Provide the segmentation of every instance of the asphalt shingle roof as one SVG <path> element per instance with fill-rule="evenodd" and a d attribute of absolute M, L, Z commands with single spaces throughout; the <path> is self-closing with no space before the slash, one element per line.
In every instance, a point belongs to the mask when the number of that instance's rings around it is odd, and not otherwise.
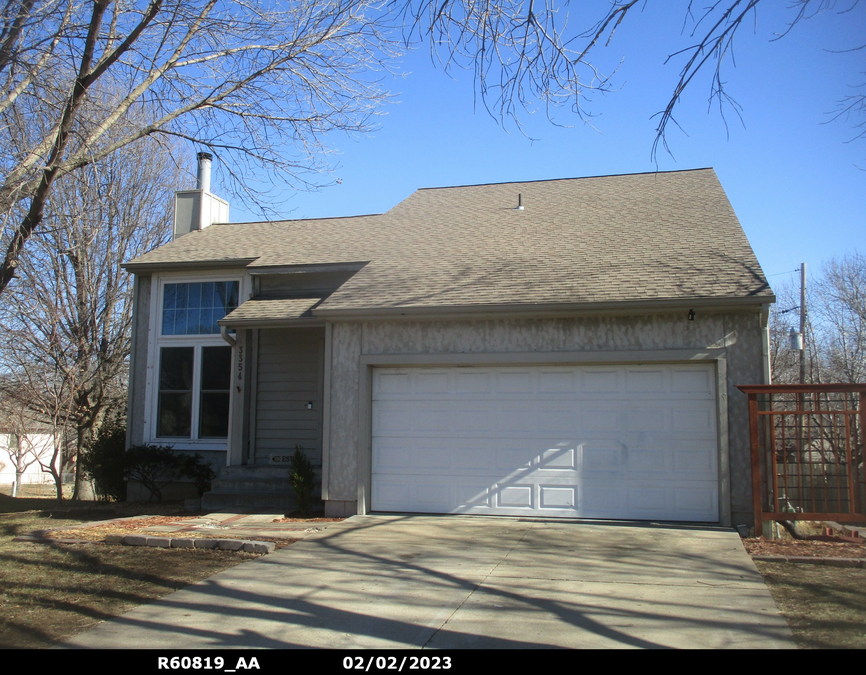
<path fill-rule="evenodd" d="M 286 321 L 313 317 L 311 310 L 323 299 L 319 298 L 281 299 L 252 299 L 246 301 L 223 318 L 219 323 L 229 327 L 238 327 L 246 325 L 254 325 L 264 321 L 272 322 L 282 320 Z"/>
<path fill-rule="evenodd" d="M 324 310 L 357 310 L 635 302 L 657 300 L 761 298 L 771 302 L 773 294 L 713 169 L 455 187 L 421 189 L 384 214 L 343 218 L 218 224 L 187 235 L 133 261 L 127 267 L 133 271 L 154 266 L 237 260 L 250 267 L 369 262 L 319 307 Z M 515 210 L 520 194 L 525 210 Z"/>

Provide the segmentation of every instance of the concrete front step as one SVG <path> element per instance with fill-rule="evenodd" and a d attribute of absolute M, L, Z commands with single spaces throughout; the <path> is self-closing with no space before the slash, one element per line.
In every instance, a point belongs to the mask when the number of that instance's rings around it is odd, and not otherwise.
<path fill-rule="evenodd" d="M 223 477 L 212 480 L 212 490 L 217 492 L 228 491 L 253 491 L 281 493 L 292 493 L 291 481 L 287 478 L 231 477 Z"/>
<path fill-rule="evenodd" d="M 206 511 L 220 510 L 230 508 L 251 508 L 266 507 L 289 513 L 296 510 L 296 503 L 293 494 L 281 493 L 272 493 L 240 490 L 236 491 L 222 490 L 218 491 L 212 491 L 204 494 L 201 501 L 201 508 Z"/>
<path fill-rule="evenodd" d="M 252 465 L 235 465 L 223 467 L 221 471 L 221 478 L 281 478 L 288 479 L 289 475 L 288 467 L 282 466 Z"/>
<path fill-rule="evenodd" d="M 212 490 L 202 497 L 202 509 L 216 510 L 230 508 L 245 508 L 270 507 L 288 512 L 295 511 L 297 504 L 286 467 L 280 466 L 265 466 L 245 465 L 224 467 L 219 478 L 212 480 Z"/>

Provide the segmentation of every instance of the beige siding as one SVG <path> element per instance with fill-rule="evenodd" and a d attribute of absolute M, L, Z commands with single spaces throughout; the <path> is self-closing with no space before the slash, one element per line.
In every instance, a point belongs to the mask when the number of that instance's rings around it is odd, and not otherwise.
<path fill-rule="evenodd" d="M 309 458 L 318 466 L 321 462 L 321 402 L 324 330 L 319 328 L 303 329 L 261 330 L 259 334 L 257 378 L 255 449 L 256 463 L 267 464 L 272 453 L 292 453 L 297 444 L 304 448 Z M 309 410 L 306 404 L 313 401 L 313 409 Z"/>

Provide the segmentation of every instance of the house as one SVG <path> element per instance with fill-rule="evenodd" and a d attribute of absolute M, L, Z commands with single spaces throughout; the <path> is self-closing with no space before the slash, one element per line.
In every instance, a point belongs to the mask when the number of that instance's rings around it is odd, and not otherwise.
<path fill-rule="evenodd" d="M 16 495 L 20 486 L 36 484 L 45 485 L 55 483 L 51 472 L 43 471 L 42 466 L 50 467 L 53 463 L 55 470 L 59 471 L 61 456 L 55 454 L 55 435 L 46 429 L 40 429 L 35 426 L 25 429 L 19 424 L 7 424 L 0 427 L 0 485 L 11 486 L 10 494 Z"/>
<path fill-rule="evenodd" d="M 299 445 L 318 467 L 326 513 L 415 512 L 749 523 L 752 511 L 747 401 L 734 385 L 768 382 L 768 308 L 775 298 L 713 169 L 421 189 L 385 213 L 353 217 L 245 223 L 210 222 L 227 219 L 227 205 L 210 193 L 206 179 L 195 191 L 179 192 L 174 241 L 125 265 L 135 276 L 135 330 L 130 390 L 129 443 L 171 443 L 177 450 L 201 452 L 223 467 L 213 494 L 265 493 L 286 476 L 285 461 Z"/>

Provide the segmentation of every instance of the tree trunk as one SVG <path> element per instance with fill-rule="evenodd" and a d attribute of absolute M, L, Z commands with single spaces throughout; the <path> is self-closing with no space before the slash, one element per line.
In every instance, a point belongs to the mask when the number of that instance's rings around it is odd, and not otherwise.
<path fill-rule="evenodd" d="M 93 441 L 94 412 L 91 407 L 88 411 L 87 419 L 78 423 L 76 430 L 76 456 L 74 482 L 74 486 L 72 500 L 81 500 L 82 480 L 81 471 L 82 457 L 85 450 L 89 449 Z M 86 397 L 81 397 L 86 401 Z"/>

